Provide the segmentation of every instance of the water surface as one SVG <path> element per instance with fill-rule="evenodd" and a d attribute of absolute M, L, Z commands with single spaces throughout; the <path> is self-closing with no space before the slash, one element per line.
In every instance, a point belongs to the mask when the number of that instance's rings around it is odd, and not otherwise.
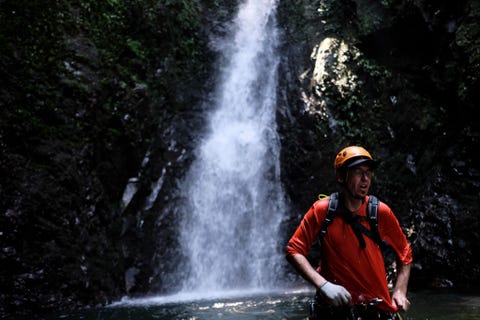
<path fill-rule="evenodd" d="M 107 320 L 148 320 L 152 319 L 165 320 L 213 320 L 217 319 L 242 320 L 258 320 L 262 319 L 293 320 L 307 319 L 308 311 L 308 303 L 314 292 L 306 291 L 299 291 L 295 292 L 281 292 L 266 294 L 258 294 L 231 296 L 232 297 L 188 301 L 188 296 L 182 301 L 174 301 L 177 297 L 155 297 L 121 302 L 105 308 L 93 309 L 75 313 L 63 313 L 49 318 L 53 320 L 77 320 L 84 319 Z M 411 310 L 403 315 L 403 319 L 407 320 L 475 320 L 480 319 L 480 294 L 470 295 L 433 291 L 423 291 L 409 294 L 412 305 Z"/>

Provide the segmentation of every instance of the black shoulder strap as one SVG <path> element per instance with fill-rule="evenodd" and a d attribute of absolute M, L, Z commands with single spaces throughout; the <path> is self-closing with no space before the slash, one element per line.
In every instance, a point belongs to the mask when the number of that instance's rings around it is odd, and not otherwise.
<path fill-rule="evenodd" d="M 386 255 L 391 248 L 387 241 L 381 239 L 378 228 L 378 218 L 379 200 L 374 196 L 370 194 L 369 199 L 367 206 L 367 210 L 369 218 L 370 230 L 372 235 L 371 238 L 377 243 L 381 250 L 384 256 Z"/>
<path fill-rule="evenodd" d="M 380 241 L 380 236 L 378 230 L 378 211 L 379 203 L 378 199 L 374 196 L 370 194 L 369 199 L 369 200 L 367 204 L 367 210 L 370 227 L 370 230 L 372 234 L 372 238 L 375 242 L 379 243 Z"/>
<path fill-rule="evenodd" d="M 338 207 L 338 192 L 337 192 L 330 194 L 329 200 L 327 213 L 324 221 L 322 224 L 320 231 L 320 237 L 322 238 L 326 235 L 327 228 L 332 222 L 335 216 L 336 211 Z"/>
<path fill-rule="evenodd" d="M 362 247 L 365 247 L 365 244 L 362 237 L 358 235 L 360 231 L 372 239 L 379 247 L 384 257 L 385 258 L 388 253 L 391 249 L 390 245 L 386 241 L 381 239 L 378 229 L 378 216 L 379 202 L 378 198 L 372 195 L 369 195 L 369 200 L 367 204 L 367 212 L 370 229 L 370 231 L 358 223 L 351 224 L 354 229 Z M 338 206 L 339 205 L 338 192 L 330 194 L 327 214 L 319 232 L 320 240 L 326 235 L 327 228 L 332 222 L 335 217 Z"/>

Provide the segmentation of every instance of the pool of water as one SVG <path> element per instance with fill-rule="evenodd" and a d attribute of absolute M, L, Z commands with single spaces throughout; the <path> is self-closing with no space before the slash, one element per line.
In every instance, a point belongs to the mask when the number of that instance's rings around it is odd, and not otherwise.
<path fill-rule="evenodd" d="M 104 308 L 92 309 L 70 313 L 63 313 L 52 316 L 49 320 L 88 320 L 92 319 L 99 320 L 145 320 L 149 319 L 166 320 L 213 320 L 217 319 L 240 320 L 258 320 L 262 319 L 293 320 L 307 319 L 308 313 L 308 303 L 314 292 L 304 291 L 284 292 L 231 296 L 223 298 L 210 298 L 193 300 L 186 297 L 155 297 L 133 300 L 125 300 Z M 404 320 L 442 320 L 446 319 L 465 320 L 480 320 L 480 295 L 470 295 L 433 291 L 414 292 L 409 295 L 412 305 L 408 313 L 403 315 Z"/>

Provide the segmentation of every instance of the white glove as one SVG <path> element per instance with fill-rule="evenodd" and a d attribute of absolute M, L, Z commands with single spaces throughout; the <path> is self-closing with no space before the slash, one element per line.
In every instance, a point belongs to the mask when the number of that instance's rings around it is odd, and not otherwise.
<path fill-rule="evenodd" d="M 329 282 L 327 282 L 321 286 L 320 289 L 321 294 L 326 298 L 331 301 L 334 306 L 346 305 L 350 302 L 352 298 L 349 292 L 342 286 L 333 284 Z"/>

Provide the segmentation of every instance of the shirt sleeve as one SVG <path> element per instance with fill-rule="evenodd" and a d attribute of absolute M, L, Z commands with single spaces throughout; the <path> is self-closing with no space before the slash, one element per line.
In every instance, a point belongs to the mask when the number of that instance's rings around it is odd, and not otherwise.
<path fill-rule="evenodd" d="M 380 202 L 378 220 L 380 237 L 384 240 L 393 248 L 402 264 L 406 265 L 412 263 L 413 259 L 412 254 L 412 250 L 411 246 L 406 237 L 400 225 L 398 220 L 389 206 L 382 202 Z"/>
<path fill-rule="evenodd" d="M 323 221 L 325 217 L 328 205 L 328 197 L 327 199 L 317 200 L 307 212 L 300 223 L 293 235 L 288 242 L 286 249 L 287 256 L 292 256 L 299 254 L 306 256 L 308 253 L 320 230 Z"/>

